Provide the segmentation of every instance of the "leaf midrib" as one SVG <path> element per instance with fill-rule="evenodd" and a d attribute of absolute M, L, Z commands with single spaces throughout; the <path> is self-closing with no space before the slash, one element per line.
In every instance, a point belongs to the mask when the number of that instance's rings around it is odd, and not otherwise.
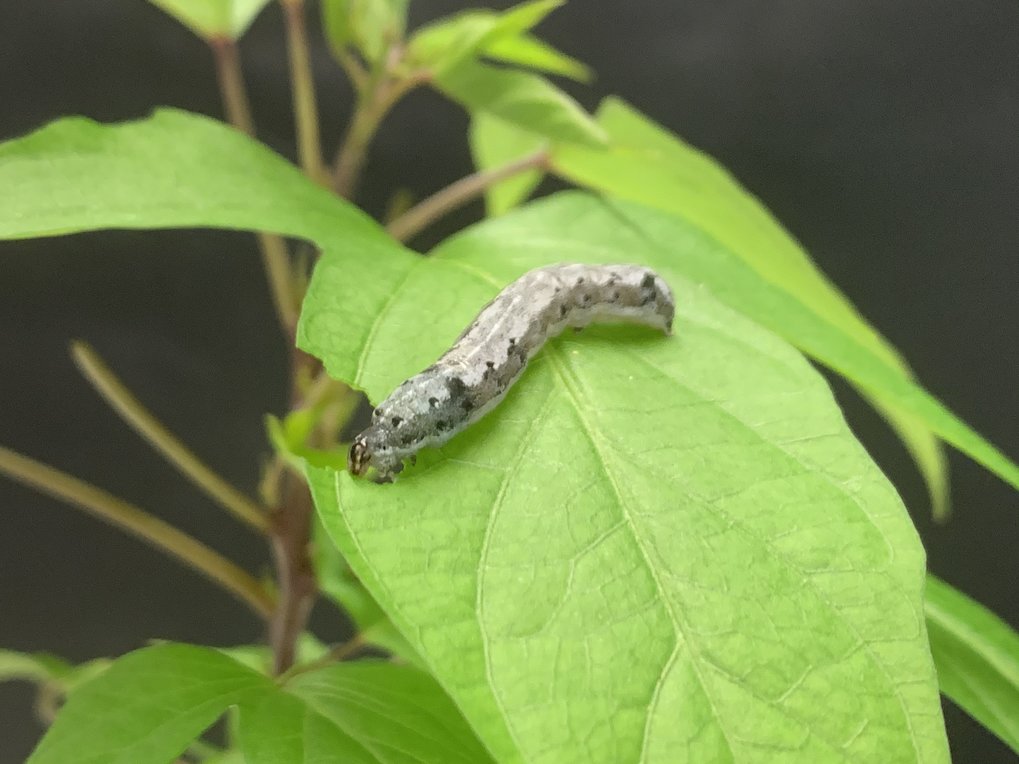
<path fill-rule="evenodd" d="M 673 631 L 673 644 L 666 662 L 658 672 L 658 678 L 652 691 L 645 719 L 645 724 L 641 742 L 641 761 L 645 760 L 648 741 L 648 733 L 655 708 L 655 704 L 670 668 L 681 646 L 686 645 L 690 651 L 692 666 L 731 756 L 736 757 L 729 731 L 725 727 L 701 671 L 698 649 L 686 636 L 691 630 L 684 627 L 685 621 L 677 612 L 674 604 L 668 596 L 646 549 L 642 536 L 638 532 L 616 479 L 602 450 L 602 445 L 592 426 L 583 414 L 581 391 L 574 386 L 567 371 L 568 365 L 558 348 L 549 345 L 545 351 L 556 371 L 556 378 L 564 391 L 609 483 L 630 533 L 658 592 L 661 601 L 669 615 Z"/>

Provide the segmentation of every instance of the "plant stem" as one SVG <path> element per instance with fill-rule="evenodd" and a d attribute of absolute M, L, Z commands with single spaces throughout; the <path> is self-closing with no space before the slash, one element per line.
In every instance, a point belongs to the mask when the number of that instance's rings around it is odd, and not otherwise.
<path fill-rule="evenodd" d="M 393 79 L 388 72 L 395 67 L 402 49 L 394 48 L 387 57 L 389 63 L 385 70 L 370 75 L 367 84 L 361 87 L 350 124 L 334 161 L 333 176 L 333 187 L 337 194 L 350 200 L 354 197 L 368 150 L 380 124 L 388 112 L 406 93 L 426 81 L 430 75 L 423 71 Z"/>
<path fill-rule="evenodd" d="M 123 420 L 156 449 L 186 477 L 213 499 L 247 525 L 264 534 L 268 528 L 268 519 L 262 507 L 208 467 L 141 404 L 87 343 L 75 340 L 71 345 L 71 353 L 80 371 Z"/>
<path fill-rule="evenodd" d="M 337 59 L 349 78 L 355 91 L 359 93 L 367 86 L 368 80 L 368 73 L 358 59 L 353 55 L 345 51 L 337 52 Z"/>
<path fill-rule="evenodd" d="M 220 91 L 228 121 L 236 128 L 250 136 L 254 136 L 254 126 L 249 101 L 245 87 L 236 44 L 232 39 L 216 36 L 208 41 L 214 56 Z M 287 339 L 291 341 L 296 330 L 298 310 L 293 288 L 290 263 L 286 245 L 282 238 L 274 234 L 258 233 L 257 238 L 277 317 Z"/>
<path fill-rule="evenodd" d="M 547 150 L 542 150 L 493 169 L 477 172 L 460 179 L 425 199 L 386 226 L 390 234 L 399 241 L 407 241 L 426 227 L 449 212 L 460 207 L 481 195 L 490 187 L 502 181 L 528 170 L 543 168 L 547 166 L 549 157 Z"/>
<path fill-rule="evenodd" d="M 257 580 L 241 568 L 194 538 L 156 517 L 90 484 L 3 447 L 0 447 L 0 471 L 15 480 L 91 513 L 98 518 L 132 534 L 180 560 L 236 596 L 262 618 L 269 619 L 274 604 Z"/>
<path fill-rule="evenodd" d="M 323 165 L 319 127 L 319 118 L 307 32 L 304 0 L 281 0 L 284 11 L 294 110 L 300 163 L 305 173 L 318 184 L 327 186 L 330 181 Z"/>
<path fill-rule="evenodd" d="M 274 659 L 273 674 L 280 675 L 293 665 L 296 654 L 296 643 L 307 622 L 318 591 L 317 580 L 308 550 L 311 534 L 311 524 L 314 508 L 309 489 L 304 479 L 290 471 L 282 473 L 283 492 L 282 501 L 273 516 L 271 539 L 278 580 L 279 600 L 270 622 L 269 637 Z"/>
<path fill-rule="evenodd" d="M 325 655 L 311 662 L 292 668 L 277 678 L 278 684 L 284 684 L 295 676 L 320 669 L 345 660 L 356 652 L 366 644 L 361 634 L 357 634 L 346 642 L 332 647 Z"/>
<path fill-rule="evenodd" d="M 250 136 L 254 135 L 254 124 L 239 59 L 239 54 L 235 41 L 226 37 L 212 37 L 208 41 L 214 56 L 221 95 L 228 120 L 232 125 Z"/>

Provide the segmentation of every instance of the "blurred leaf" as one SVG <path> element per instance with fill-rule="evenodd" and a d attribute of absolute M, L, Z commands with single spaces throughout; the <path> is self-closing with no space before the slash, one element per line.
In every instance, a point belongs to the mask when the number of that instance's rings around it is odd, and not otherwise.
<path fill-rule="evenodd" d="M 254 20 L 270 0 L 148 0 L 152 3 L 176 18 L 199 36 L 208 39 L 219 37 L 224 37 L 235 40 L 241 38 Z"/>
<path fill-rule="evenodd" d="M 703 237 L 681 237 L 668 249 L 645 242 L 628 220 L 598 199 L 576 194 L 535 204 L 466 230 L 430 255 L 380 273 L 371 262 L 333 264 L 327 256 L 313 277 L 299 332 L 300 345 L 322 358 L 331 374 L 365 390 L 374 403 L 438 356 L 500 288 L 530 268 L 556 262 L 640 262 L 657 268 L 676 293 L 679 312 L 673 339 L 638 327 L 594 327 L 551 341 L 495 411 L 439 449 L 426 449 L 394 484 L 379 485 L 325 469 L 309 469 L 310 484 L 326 528 L 355 573 L 419 652 L 497 760 L 574 762 L 767 760 L 948 761 L 936 679 L 922 623 L 924 553 L 899 497 L 851 434 L 823 379 L 792 347 L 721 304 L 685 272 L 681 253 L 714 262 L 718 247 Z M 336 297 L 344 283 L 360 284 L 357 306 Z"/>
<path fill-rule="evenodd" d="M 566 179 L 676 214 L 743 259 L 765 279 L 783 290 L 878 361 L 909 379 L 910 372 L 893 347 L 866 322 L 838 289 L 816 268 L 799 244 L 789 235 L 758 200 L 746 191 L 723 167 L 616 98 L 605 99 L 598 113 L 598 121 L 611 137 L 611 150 L 594 152 L 566 144 L 557 149 L 552 163 Z M 851 366 L 832 364 L 829 358 L 814 356 L 848 378 L 881 411 L 909 448 L 927 483 L 935 515 L 945 517 L 949 504 L 947 466 L 942 449 L 931 431 L 931 425 L 903 408 L 881 388 L 865 385 Z M 763 321 L 802 349 L 805 348 L 786 327 Z"/>
<path fill-rule="evenodd" d="M 342 469 L 346 466 L 347 448 L 325 449 L 317 449 L 306 445 L 307 438 L 318 419 L 319 412 L 314 409 L 300 409 L 289 414 L 282 420 L 272 415 L 266 415 L 265 420 L 268 439 L 275 451 L 287 461 L 291 468 L 301 471 L 305 461 L 318 466 L 327 466 Z"/>
<path fill-rule="evenodd" d="M 435 84 L 440 90 L 459 103 L 473 115 L 485 113 L 542 136 L 568 144 L 573 143 L 589 146 L 601 146 L 605 144 L 605 133 L 575 101 L 541 76 L 521 71 L 498 68 L 474 61 L 465 61 L 436 77 Z"/>
<path fill-rule="evenodd" d="M 270 690 L 274 686 L 268 679 L 246 668 L 215 650 L 178 644 L 164 644 L 133 652 L 119 659 L 106 671 L 73 693 L 30 758 L 28 764 L 138 764 L 142 762 L 168 762 L 178 755 L 230 706 Z"/>
<path fill-rule="evenodd" d="M 55 656 L 42 653 L 24 653 L 15 651 L 0 649 L 0 682 L 21 680 L 33 682 L 41 682 L 61 678 L 71 672 L 73 668 L 70 664 Z"/>
<path fill-rule="evenodd" d="M 527 34 L 499 39 L 485 46 L 483 53 L 486 57 L 570 78 L 585 83 L 592 79 L 592 72 L 585 64 L 557 50 L 538 38 Z"/>
<path fill-rule="evenodd" d="M 322 0 L 323 26 L 328 41 L 334 53 L 341 54 L 350 45 L 355 45 L 368 61 L 376 61 L 380 59 L 390 44 L 402 38 L 405 31 L 409 0 Z"/>
<path fill-rule="evenodd" d="M 431 677 L 410 667 L 372 662 L 334 665 L 317 671 L 300 674 L 287 682 L 285 688 L 266 695 L 258 702 L 241 707 L 240 736 L 247 764 L 293 764 L 341 761 L 352 764 L 407 764 L 415 762 L 482 764 L 491 760 L 460 714 Z"/>
<path fill-rule="evenodd" d="M 503 41 L 517 37 L 538 24 L 552 11 L 564 4 L 564 0 L 532 0 L 520 4 L 500 13 L 485 9 L 464 11 L 449 18 L 441 19 L 418 30 L 408 43 L 408 59 L 415 65 L 429 68 L 436 76 L 465 60 L 487 52 L 489 47 Z"/>
<path fill-rule="evenodd" d="M 480 170 L 488 170 L 499 167 L 540 149 L 548 143 L 544 138 L 484 113 L 477 113 L 472 117 L 470 129 L 470 146 L 475 166 Z M 527 199 L 542 180 L 544 173 L 539 170 L 529 170 L 489 187 L 485 194 L 487 215 L 492 216 L 502 214 Z"/>
<path fill-rule="evenodd" d="M 937 578 L 928 576 L 925 605 L 928 633 L 942 692 L 1019 755 L 1019 635 L 1007 624 L 981 605 Z"/>
<path fill-rule="evenodd" d="M 110 660 L 103 658 L 93 660 L 77 665 L 73 665 L 58 657 L 45 653 L 23 653 L 0 649 L 0 682 L 24 680 L 37 683 L 48 682 L 55 684 L 63 693 L 68 694 L 105 671 L 111 664 Z"/>
<path fill-rule="evenodd" d="M 322 24 L 327 41 L 335 55 L 344 53 L 349 45 L 356 44 L 354 31 L 351 16 L 351 8 L 352 0 L 321 0 Z"/>

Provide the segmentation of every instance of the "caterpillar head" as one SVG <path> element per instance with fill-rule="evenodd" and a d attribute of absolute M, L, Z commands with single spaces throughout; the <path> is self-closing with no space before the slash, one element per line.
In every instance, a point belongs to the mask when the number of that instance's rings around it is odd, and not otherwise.
<path fill-rule="evenodd" d="M 349 451 L 347 464 L 349 473 L 355 476 L 362 476 L 367 471 L 372 459 L 372 453 L 365 433 L 362 433 L 354 439 Z"/>
<path fill-rule="evenodd" d="M 375 472 L 375 479 L 380 482 L 390 482 L 394 474 L 402 470 L 402 461 L 391 445 L 391 436 L 385 429 L 373 424 L 355 437 L 348 453 L 347 465 L 349 473 L 354 476 L 364 476 L 371 466 Z"/>

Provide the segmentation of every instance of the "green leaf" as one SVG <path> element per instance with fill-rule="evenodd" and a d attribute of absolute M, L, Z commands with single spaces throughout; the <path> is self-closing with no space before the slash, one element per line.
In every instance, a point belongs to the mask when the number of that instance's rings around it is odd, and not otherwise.
<path fill-rule="evenodd" d="M 316 522 L 313 531 L 313 561 L 318 582 L 322 593 L 344 611 L 355 624 L 359 638 L 366 644 L 379 647 L 424 670 L 425 665 L 407 640 L 402 636 L 371 595 L 357 578 L 322 527 L 321 522 Z M 325 466 L 311 463 L 313 467 Z"/>
<path fill-rule="evenodd" d="M 604 146 L 605 134 L 602 128 L 570 97 L 541 76 L 522 71 L 498 68 L 475 61 L 465 61 L 435 77 L 435 85 L 448 96 L 462 105 L 473 115 L 485 113 L 542 136 L 568 144 L 576 143 L 587 146 Z"/>
<path fill-rule="evenodd" d="M 478 113 L 472 118 L 469 137 L 471 150 L 475 165 L 480 170 L 488 170 L 499 167 L 536 151 L 547 145 L 547 141 L 540 136 L 483 113 Z M 526 200 L 540 183 L 545 173 L 537 169 L 524 172 L 500 182 L 488 188 L 485 193 L 486 209 L 489 216 L 500 215 Z"/>
<path fill-rule="evenodd" d="M 429 68 L 436 76 L 465 60 L 488 52 L 490 47 L 517 37 L 538 24 L 551 12 L 564 4 L 564 0 L 532 0 L 498 13 L 486 9 L 465 11 L 449 18 L 441 19 L 418 30 L 408 43 L 408 60 L 414 65 Z"/>
<path fill-rule="evenodd" d="M 394 484 L 378 485 L 325 469 L 309 469 L 310 483 L 325 526 L 354 571 L 434 672 L 497 760 L 574 762 L 767 760 L 948 761 L 937 687 L 922 621 L 924 552 L 896 492 L 851 435 L 823 379 L 793 348 L 729 309 L 684 273 L 680 252 L 712 261 L 718 247 L 688 234 L 667 250 L 644 242 L 626 219 L 599 200 L 577 194 L 530 206 L 474 227 L 426 257 L 380 273 L 371 263 L 338 265 L 325 258 L 313 278 L 299 333 L 300 346 L 322 358 L 332 375 L 366 390 L 373 402 L 436 358 L 497 290 L 530 268 L 558 261 L 647 263 L 660 271 L 677 295 L 676 337 L 666 338 L 639 327 L 594 327 L 550 342 L 495 412 L 439 449 L 426 449 Z M 362 285 L 354 305 L 338 296 L 344 282 Z"/>
<path fill-rule="evenodd" d="M 485 46 L 483 53 L 486 57 L 504 62 L 518 65 L 573 79 L 580 82 L 589 82 L 593 77 L 591 70 L 583 63 L 557 50 L 543 41 L 531 35 L 521 35 L 496 40 Z"/>
<path fill-rule="evenodd" d="M 242 37 L 254 20 L 270 0 L 151 0 L 149 1 L 177 19 L 199 36 L 208 39 L 223 37 L 236 40 Z"/>
<path fill-rule="evenodd" d="M 1006 623 L 981 605 L 937 578 L 928 576 L 925 605 L 928 632 L 941 690 L 950 699 L 1019 754 L 1019 635 Z"/>
<path fill-rule="evenodd" d="M 409 0 L 322 0 L 323 25 L 328 42 L 336 55 L 342 54 L 349 45 L 356 45 L 367 60 L 374 62 L 381 58 L 389 46 L 402 38 L 405 31 Z"/>
<path fill-rule="evenodd" d="M 307 179 L 301 172 L 266 147 L 216 120 L 172 109 L 160 109 L 147 119 L 116 125 L 101 125 L 84 118 L 63 118 L 25 137 L 0 144 L 0 238 L 29 238 L 105 228 L 149 228 L 206 227 L 261 230 L 314 240 L 321 247 L 349 251 L 350 256 L 385 259 L 388 251 L 405 254 L 370 218 Z"/>
<path fill-rule="evenodd" d="M 178 755 L 231 705 L 250 699 L 274 687 L 268 679 L 246 668 L 215 650 L 178 644 L 165 644 L 133 652 L 117 660 L 106 672 L 80 687 L 69 699 L 29 760 L 29 764 L 137 764 L 141 762 L 168 762 Z"/>
<path fill-rule="evenodd" d="M 347 449 L 342 447 L 327 449 L 319 449 L 306 445 L 305 439 L 310 432 L 308 428 L 313 426 L 321 413 L 313 409 L 300 409 L 289 414 L 282 420 L 272 415 L 266 415 L 265 422 L 268 439 L 274 450 L 294 469 L 300 471 L 306 461 L 318 466 L 329 466 L 342 470 L 346 465 Z"/>
<path fill-rule="evenodd" d="M 351 21 L 351 0 L 321 0 L 322 20 L 323 31 L 332 51 L 337 55 L 343 54 L 348 46 L 355 43 L 355 34 Z"/>
<path fill-rule="evenodd" d="M 813 264 L 803 250 L 759 202 L 741 187 L 724 168 L 617 99 L 606 99 L 598 113 L 598 122 L 611 136 L 612 150 L 595 152 L 571 145 L 559 146 L 552 163 L 563 176 L 578 183 L 673 213 L 749 264 L 764 279 L 815 316 L 841 334 L 840 345 L 852 344 L 869 365 L 881 364 L 898 377 L 900 388 L 911 377 L 908 368 L 893 348 L 856 311 L 852 305 Z M 935 515 L 944 517 L 949 506 L 947 468 L 944 455 L 932 429 L 1006 479 L 1014 482 L 1019 473 L 974 433 L 962 430 L 957 422 L 950 427 L 958 434 L 948 438 L 944 429 L 910 408 L 902 406 L 898 396 L 881 385 L 870 384 L 854 363 L 847 363 L 829 348 L 803 345 L 803 329 L 753 313 L 754 317 L 844 376 L 882 412 L 910 450 L 927 483 Z"/>
<path fill-rule="evenodd" d="M 427 674 L 411 668 L 371 662 L 339 665 L 295 676 L 282 690 L 266 695 L 260 702 L 241 707 L 240 736 L 247 764 L 293 764 L 340 761 L 361 764 L 408 764 L 415 762 L 482 764 L 491 760 L 450 700 Z"/>

